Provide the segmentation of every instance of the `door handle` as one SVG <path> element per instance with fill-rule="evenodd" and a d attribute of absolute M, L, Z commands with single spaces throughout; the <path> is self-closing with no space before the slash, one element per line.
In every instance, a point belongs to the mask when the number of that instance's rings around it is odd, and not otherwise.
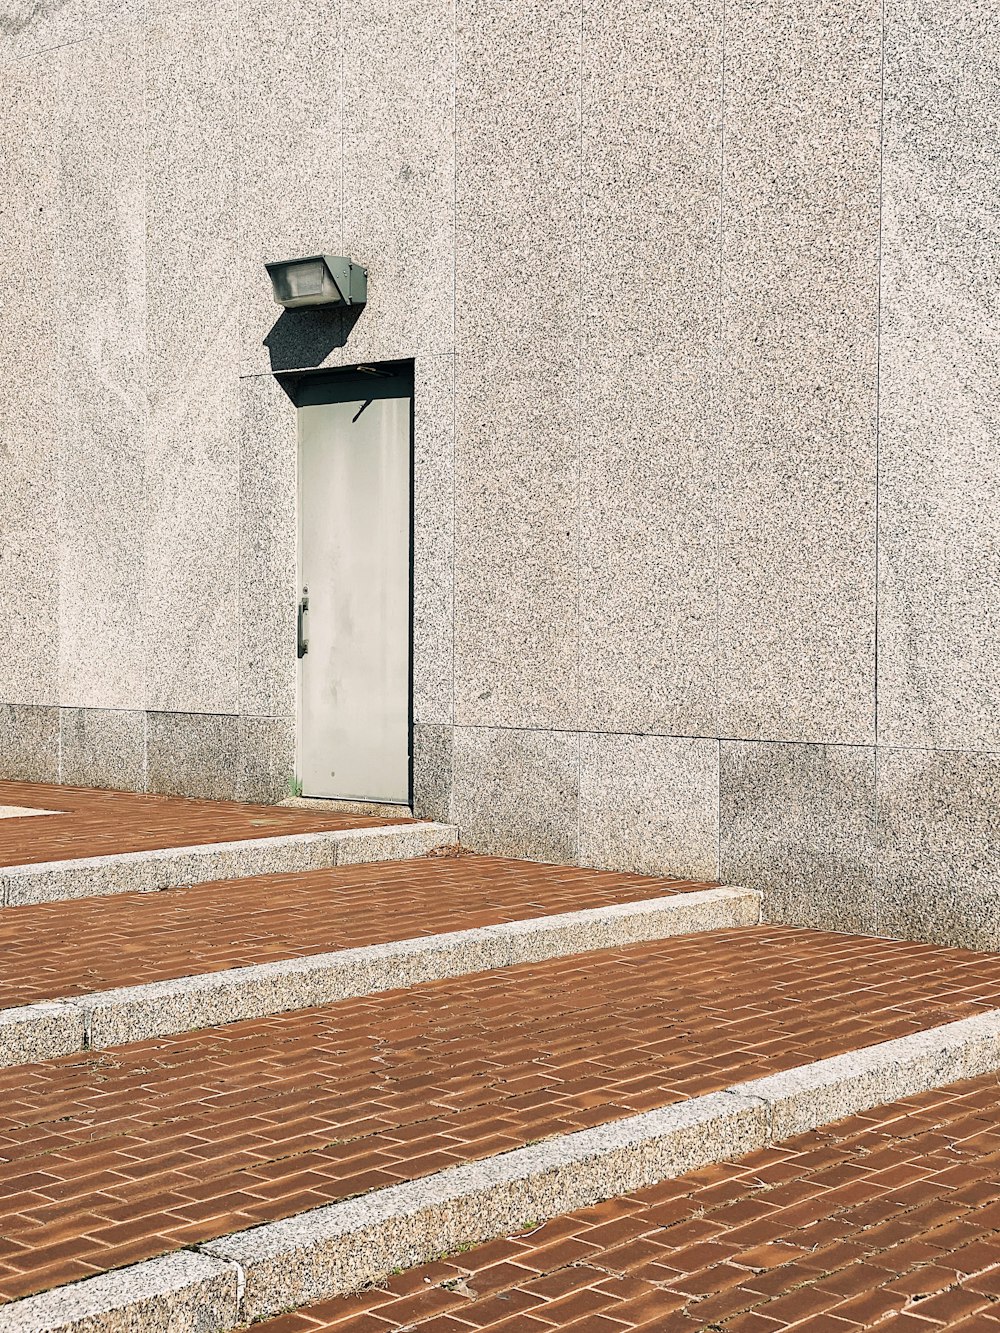
<path fill-rule="evenodd" d="M 299 602 L 297 616 L 297 656 L 300 660 L 308 651 L 308 642 L 304 635 L 304 617 L 309 608 L 309 601 L 307 591 Z"/>

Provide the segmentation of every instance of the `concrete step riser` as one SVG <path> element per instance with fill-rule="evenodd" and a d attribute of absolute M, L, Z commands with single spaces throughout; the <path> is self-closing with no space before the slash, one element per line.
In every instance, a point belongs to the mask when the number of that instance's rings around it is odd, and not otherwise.
<path fill-rule="evenodd" d="M 215 1333 L 381 1280 L 395 1268 L 411 1266 L 458 1247 L 508 1233 L 526 1221 L 545 1219 L 716 1162 L 729 1159 L 884 1103 L 1000 1069 L 1000 1009 L 635 1116 L 466 1165 L 211 1242 L 194 1251 L 154 1260 L 0 1308 L 0 1333 L 124 1333 L 135 1328 Z"/>
<path fill-rule="evenodd" d="M 11 907 L 58 900 L 136 892 L 154 892 L 166 888 L 224 880 L 416 857 L 458 843 L 458 827 L 439 823 L 422 823 L 328 832 L 298 834 L 19 866 L 5 866 L 0 874 L 0 906 Z"/>
<path fill-rule="evenodd" d="M 0 1012 L 0 1065 L 19 1064 L 89 1048 L 100 1048 L 254 1018 L 466 974 L 703 931 L 755 925 L 760 921 L 760 895 L 749 889 L 722 887 L 643 901 L 365 947 L 119 989 Z"/>

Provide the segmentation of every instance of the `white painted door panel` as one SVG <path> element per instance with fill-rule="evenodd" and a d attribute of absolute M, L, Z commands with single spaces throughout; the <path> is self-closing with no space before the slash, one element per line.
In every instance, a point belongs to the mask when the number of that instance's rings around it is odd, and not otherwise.
<path fill-rule="evenodd" d="M 300 592 L 309 600 L 302 627 L 307 650 L 299 662 L 298 770 L 304 796 L 405 803 L 409 801 L 410 637 L 410 399 L 402 396 L 370 400 L 360 397 L 352 401 L 313 404 L 299 407 L 299 520 Z"/>

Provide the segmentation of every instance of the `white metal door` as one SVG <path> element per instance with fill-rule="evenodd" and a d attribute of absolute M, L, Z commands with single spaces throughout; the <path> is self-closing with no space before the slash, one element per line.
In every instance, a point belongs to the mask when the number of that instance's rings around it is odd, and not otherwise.
<path fill-rule="evenodd" d="M 409 800 L 410 656 L 410 400 L 408 384 L 358 375 L 310 388 L 299 400 L 299 564 L 300 586 L 298 773 L 304 795 L 407 804 Z M 406 396 L 377 396 L 381 390 Z M 338 402 L 316 400 L 343 396 Z"/>

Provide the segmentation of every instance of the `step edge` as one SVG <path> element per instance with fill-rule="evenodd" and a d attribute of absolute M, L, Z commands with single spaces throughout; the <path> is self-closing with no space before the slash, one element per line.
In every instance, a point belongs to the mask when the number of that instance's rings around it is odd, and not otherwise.
<path fill-rule="evenodd" d="M 671 1120 L 676 1134 L 687 1135 L 696 1150 L 699 1130 L 706 1124 L 747 1123 L 749 1143 L 744 1147 L 728 1139 L 697 1164 L 722 1161 L 866 1109 L 1000 1069 L 1000 1008 L 962 1019 L 690 1099 L 484 1159 L 202 1243 L 191 1251 L 238 1268 L 246 1284 L 238 1322 L 262 1318 L 380 1280 L 396 1266 L 414 1266 L 456 1246 L 488 1240 L 481 1203 L 473 1191 L 467 1222 L 451 1198 L 454 1182 L 510 1181 L 520 1170 L 535 1169 L 536 1193 L 519 1195 L 493 1226 L 492 1235 L 502 1235 L 529 1218 L 549 1217 L 638 1188 L 617 1175 L 599 1186 L 590 1165 L 606 1168 L 614 1155 L 637 1151 L 639 1144 L 622 1147 L 622 1138 L 642 1123 L 662 1145 Z M 18 1322 L 19 1313 L 27 1308 L 44 1313 L 70 1288 L 64 1286 L 0 1308 L 0 1333 L 84 1333 L 83 1325 Z M 653 1148 L 647 1159 L 624 1164 L 624 1170 L 652 1172 L 649 1184 L 696 1168 L 674 1154 L 661 1162 Z M 339 1244 L 347 1247 L 336 1265 L 318 1258 L 320 1250 Z M 143 1272 L 168 1255 L 117 1271 L 134 1275 L 141 1285 Z M 272 1295 L 271 1265 L 282 1265 L 281 1296 Z M 437 1206 L 441 1228 L 429 1239 L 428 1212 Z M 377 1255 L 369 1233 L 378 1227 L 389 1228 Z M 804 1089 L 828 1093 L 804 1107 L 800 1101 Z M 118 1333 L 118 1325 L 88 1325 L 85 1333 Z M 559 1181 L 566 1157 L 580 1177 Z M 103 1281 L 105 1274 L 72 1285 L 77 1289 Z M 852 1097 L 849 1112 L 836 1097 L 845 1091 Z M 295 1292 L 291 1290 L 291 1260 L 296 1262 Z M 400 1198 L 413 1204 L 408 1213 L 399 1211 Z M 779 1114 L 787 1106 L 796 1110 L 792 1120 Z M 304 1246 L 300 1236 L 313 1234 L 316 1243 Z"/>
<path fill-rule="evenodd" d="M 150 892 L 177 885 L 210 882 L 216 879 L 236 879 L 271 873 L 285 873 L 381 860 L 401 859 L 458 842 L 458 827 L 434 821 L 417 821 L 373 828 L 296 833 L 216 843 L 195 844 L 33 864 L 0 866 L 1 899 L 4 908 L 129 892 Z M 294 865 L 267 863 L 287 852 L 301 852 Z M 387 856 L 372 857 L 362 854 L 371 849 L 393 852 Z"/>
<path fill-rule="evenodd" d="M 247 1281 L 242 1318 L 251 1321 L 364 1285 L 375 1271 L 382 1276 L 398 1267 L 409 1267 L 475 1239 L 509 1233 L 531 1220 L 555 1216 L 714 1162 L 738 1149 L 742 1155 L 766 1144 L 767 1110 L 759 1101 L 718 1092 L 531 1145 L 478 1162 L 457 1165 L 426 1178 L 334 1204 L 199 1246 L 200 1252 L 241 1265 Z M 332 1265 L 338 1274 L 334 1294 L 326 1270 Z"/>
<path fill-rule="evenodd" d="M 89 1333 L 129 1333 L 145 1326 L 150 1307 L 166 1306 L 165 1318 L 147 1326 L 158 1329 L 197 1329 L 199 1333 L 226 1333 L 240 1321 L 243 1289 L 243 1272 L 234 1262 L 217 1259 L 194 1249 L 186 1249 L 88 1278 L 0 1307 L 0 1333 L 71 1333 L 79 1328 Z"/>
<path fill-rule="evenodd" d="M 52 1026 L 51 1006 L 60 1006 L 67 1034 L 71 1021 L 79 1032 L 76 1046 L 61 1046 L 53 1033 L 51 1051 L 38 1044 L 39 1059 L 85 1049 L 100 1049 L 327 1004 L 414 985 L 555 958 L 716 929 L 730 929 L 758 923 L 761 895 L 755 890 L 721 887 L 502 923 L 284 959 L 47 1000 L 0 1011 L 0 1067 L 26 1063 L 14 1034 L 36 1019 L 40 1036 Z M 11 1041 L 5 1039 L 3 1015 L 20 1014 L 19 1027 L 10 1019 Z"/>
<path fill-rule="evenodd" d="M 56 999 L 0 1010 L 0 1068 L 38 1062 L 83 1050 L 86 1042 L 85 1016 L 81 1009 L 69 1001 Z"/>

